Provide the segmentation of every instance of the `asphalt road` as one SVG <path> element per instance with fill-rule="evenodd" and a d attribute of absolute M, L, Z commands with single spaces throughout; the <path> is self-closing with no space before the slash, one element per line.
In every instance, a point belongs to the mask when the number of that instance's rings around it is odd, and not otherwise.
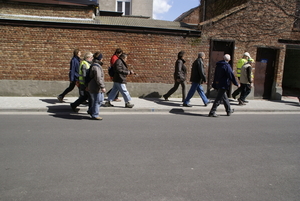
<path fill-rule="evenodd" d="M 300 201 L 300 149 L 299 114 L 234 114 L 230 117 L 224 116 L 217 118 L 211 118 L 196 114 L 125 114 L 103 115 L 104 121 L 96 121 L 88 120 L 86 115 L 66 114 L 28 114 L 14 115 L 0 114 L 0 201 L 22 200 L 34 201 L 172 201 Z"/>

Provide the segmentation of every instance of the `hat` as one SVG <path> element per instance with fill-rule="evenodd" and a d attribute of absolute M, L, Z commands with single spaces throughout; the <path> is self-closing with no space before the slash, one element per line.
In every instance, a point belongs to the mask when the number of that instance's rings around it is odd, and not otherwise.
<path fill-rule="evenodd" d="M 251 57 L 249 53 L 250 52 L 245 52 L 244 55 L 245 56 L 249 57 L 251 60 Z"/>
<path fill-rule="evenodd" d="M 100 53 L 98 57 L 96 59 L 100 61 L 103 57 L 104 56 Z"/>

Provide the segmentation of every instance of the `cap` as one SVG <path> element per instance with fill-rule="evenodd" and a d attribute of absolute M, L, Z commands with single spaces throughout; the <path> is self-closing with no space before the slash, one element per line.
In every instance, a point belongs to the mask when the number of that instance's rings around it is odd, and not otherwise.
<path fill-rule="evenodd" d="M 251 57 L 249 53 L 250 52 L 245 52 L 244 55 L 245 56 L 249 57 L 251 60 Z"/>

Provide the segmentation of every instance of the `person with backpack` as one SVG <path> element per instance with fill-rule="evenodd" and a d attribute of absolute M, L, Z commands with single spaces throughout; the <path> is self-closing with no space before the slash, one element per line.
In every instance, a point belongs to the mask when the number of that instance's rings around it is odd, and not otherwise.
<path fill-rule="evenodd" d="M 99 110 L 101 105 L 104 100 L 104 93 L 106 92 L 104 80 L 104 73 L 102 67 L 103 56 L 100 52 L 96 52 L 93 56 L 93 63 L 90 68 L 89 73 L 89 78 L 90 80 L 88 84 L 88 89 L 90 94 L 90 98 L 91 106 L 89 109 L 88 113 L 91 115 L 91 119 L 94 120 L 102 120 L 102 117 L 99 116 Z"/>
<path fill-rule="evenodd" d="M 105 104 L 106 107 L 111 107 L 115 106 L 111 104 L 111 102 L 116 95 L 118 91 L 121 93 L 124 99 L 125 103 L 125 108 L 133 108 L 134 106 L 135 105 L 130 103 L 131 99 L 131 97 L 128 91 L 126 86 L 127 82 L 127 76 L 130 75 L 134 75 L 135 73 L 131 70 L 129 70 L 126 61 L 127 63 L 127 54 L 123 54 L 125 53 L 121 54 L 118 60 L 114 63 L 113 67 L 115 72 L 113 80 L 113 87 L 111 93 L 109 94 L 107 102 Z"/>
<path fill-rule="evenodd" d="M 70 104 L 71 107 L 74 112 L 78 112 L 76 108 L 85 101 L 89 99 L 90 97 L 89 92 L 85 89 L 87 88 L 86 81 L 85 81 L 87 76 L 89 73 L 89 69 L 93 59 L 93 55 L 91 52 L 87 52 L 84 56 L 84 60 L 82 61 L 81 62 L 79 68 L 79 75 L 78 79 L 79 83 L 79 90 L 80 96 L 75 102 Z M 90 101 L 89 103 L 89 108 L 90 106 Z"/>
<path fill-rule="evenodd" d="M 115 62 L 119 59 L 119 57 L 123 52 L 123 50 L 119 48 L 118 47 L 115 51 L 114 55 L 111 58 L 110 62 L 110 66 L 108 70 L 108 73 L 111 79 L 112 80 L 113 80 L 114 74 L 114 70 L 113 66 Z M 122 101 L 118 98 L 119 96 L 119 92 L 118 92 L 114 99 L 114 101 L 118 102 Z M 107 92 L 107 96 L 109 96 L 109 92 L 110 93 L 112 89 L 111 89 Z"/>

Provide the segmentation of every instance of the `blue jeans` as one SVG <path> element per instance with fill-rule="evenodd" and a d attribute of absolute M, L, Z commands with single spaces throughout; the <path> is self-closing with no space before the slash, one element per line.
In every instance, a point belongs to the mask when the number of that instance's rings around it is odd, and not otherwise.
<path fill-rule="evenodd" d="M 90 115 L 93 117 L 99 117 L 99 109 L 101 105 L 104 100 L 104 94 L 102 93 L 90 93 L 91 105 L 90 109 L 89 110 Z"/>
<path fill-rule="evenodd" d="M 196 91 L 196 89 L 199 95 L 203 101 L 204 104 L 207 104 L 209 102 L 203 90 L 202 84 L 201 86 L 199 83 L 192 82 L 191 88 L 190 89 L 185 100 L 184 99 L 184 104 L 189 104 L 191 98 L 192 98 Z"/>
<path fill-rule="evenodd" d="M 114 82 L 113 85 L 113 89 L 112 87 L 110 94 L 109 92 L 108 101 L 113 101 L 118 92 L 120 92 L 122 95 L 126 104 L 127 102 L 131 101 L 131 97 L 127 89 L 125 84 Z"/>

